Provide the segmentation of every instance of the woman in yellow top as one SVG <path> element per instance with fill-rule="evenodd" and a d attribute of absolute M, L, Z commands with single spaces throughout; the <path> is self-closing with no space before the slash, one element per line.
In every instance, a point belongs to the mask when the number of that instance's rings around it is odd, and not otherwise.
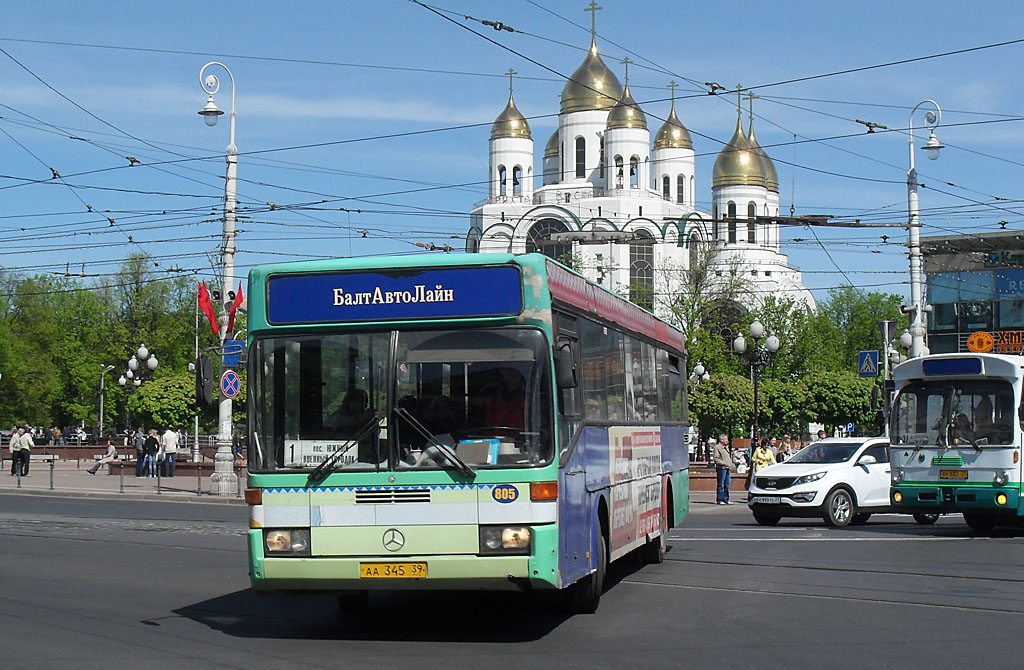
<path fill-rule="evenodd" d="M 752 457 L 752 475 L 764 467 L 776 464 L 776 458 L 770 447 L 767 439 L 762 439 L 759 445 L 754 451 Z"/>

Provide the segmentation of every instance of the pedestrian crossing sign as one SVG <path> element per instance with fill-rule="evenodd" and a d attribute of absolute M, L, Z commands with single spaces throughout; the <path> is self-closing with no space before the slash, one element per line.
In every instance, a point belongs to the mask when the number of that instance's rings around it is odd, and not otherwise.
<path fill-rule="evenodd" d="M 860 351 L 858 357 L 858 377 L 874 377 L 878 376 L 879 351 L 875 350 L 869 350 L 867 351 Z"/>

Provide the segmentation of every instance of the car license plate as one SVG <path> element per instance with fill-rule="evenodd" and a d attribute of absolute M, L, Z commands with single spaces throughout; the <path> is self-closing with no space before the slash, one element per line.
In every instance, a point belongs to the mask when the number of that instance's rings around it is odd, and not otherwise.
<path fill-rule="evenodd" d="M 425 578 L 427 575 L 427 563 L 423 562 L 395 563 L 391 562 L 383 562 L 379 563 L 360 563 L 360 578 Z"/>
<path fill-rule="evenodd" d="M 756 504 L 781 504 L 782 500 L 780 496 L 756 496 L 751 498 L 750 502 Z"/>
<path fill-rule="evenodd" d="M 939 479 L 949 479 L 964 480 L 968 479 L 968 472 L 963 469 L 940 469 L 939 474 Z"/>

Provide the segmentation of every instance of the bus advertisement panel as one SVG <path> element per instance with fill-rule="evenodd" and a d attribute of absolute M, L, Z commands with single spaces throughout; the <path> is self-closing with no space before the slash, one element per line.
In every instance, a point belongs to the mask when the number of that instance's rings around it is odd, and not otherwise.
<path fill-rule="evenodd" d="M 252 586 L 261 591 L 335 590 L 351 605 L 375 589 L 565 589 L 567 602 L 576 612 L 596 610 L 607 563 L 637 549 L 654 562 L 663 559 L 667 529 L 682 520 L 688 509 L 683 337 L 675 328 L 540 255 L 412 259 L 368 259 L 266 266 L 251 271 L 248 369 L 250 552 Z"/>

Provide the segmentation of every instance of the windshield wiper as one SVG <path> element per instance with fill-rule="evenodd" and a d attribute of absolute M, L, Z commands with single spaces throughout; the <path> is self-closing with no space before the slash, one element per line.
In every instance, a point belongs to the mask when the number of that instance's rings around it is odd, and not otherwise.
<path fill-rule="evenodd" d="M 341 445 L 333 452 L 308 475 L 308 483 L 316 484 L 321 482 L 334 468 L 338 461 L 354 446 L 380 428 L 381 423 L 384 417 L 375 412 L 363 427 L 346 443 Z"/>
<path fill-rule="evenodd" d="M 429 430 L 424 426 L 407 410 L 401 407 L 396 407 L 394 411 L 396 414 L 404 419 L 440 453 L 455 467 L 458 472 L 469 478 L 475 477 L 476 473 L 474 469 L 470 466 L 457 455 L 453 449 L 437 440 Z"/>

